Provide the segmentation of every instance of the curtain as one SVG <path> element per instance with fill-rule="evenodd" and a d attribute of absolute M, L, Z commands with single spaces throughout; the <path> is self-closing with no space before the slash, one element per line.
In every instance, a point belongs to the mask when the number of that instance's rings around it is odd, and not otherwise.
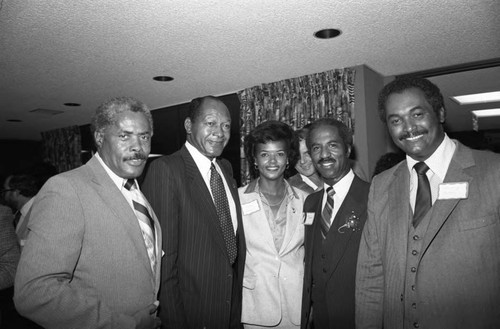
<path fill-rule="evenodd" d="M 241 181 L 243 185 L 247 184 L 250 180 L 248 164 L 245 158 L 243 141 L 246 135 L 259 124 L 268 120 L 277 120 L 287 123 L 295 129 L 300 129 L 305 125 L 323 117 L 331 117 L 343 122 L 354 132 L 354 90 L 355 68 L 346 68 L 327 71 L 260 85 L 239 91 L 238 96 L 240 100 L 240 147 Z"/>
<path fill-rule="evenodd" d="M 77 126 L 72 126 L 70 127 L 62 128 L 44 132 L 41 133 L 45 159 L 49 161 L 52 165 L 56 167 L 59 173 L 73 169 L 77 167 L 81 166 L 81 137 L 80 128 Z"/>

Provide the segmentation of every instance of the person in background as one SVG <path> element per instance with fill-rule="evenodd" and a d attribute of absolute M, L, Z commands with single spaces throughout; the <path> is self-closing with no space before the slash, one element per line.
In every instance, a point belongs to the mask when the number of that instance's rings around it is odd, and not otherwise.
<path fill-rule="evenodd" d="M 404 160 L 406 155 L 404 153 L 400 152 L 389 152 L 382 155 L 377 162 L 375 166 L 374 172 L 372 176 L 372 178 L 376 175 L 386 170 L 391 168 L 400 162 Z"/>
<path fill-rule="evenodd" d="M 358 329 L 371 328 L 398 329 L 403 328 L 434 328 L 438 329 L 465 328 L 500 328 L 500 155 L 489 152 L 473 150 L 448 137 L 444 131 L 445 113 L 443 97 L 438 87 L 425 78 L 406 77 L 394 80 L 385 86 L 379 94 L 379 114 L 395 144 L 406 153 L 406 160 L 374 177 L 369 195 L 368 218 L 363 233 L 359 251 L 356 284 L 356 324 Z"/>
<path fill-rule="evenodd" d="M 230 138 L 231 119 L 229 111 L 225 104 L 214 96 L 206 96 L 191 100 L 188 116 L 184 122 L 187 140 L 183 147 L 172 155 L 162 157 L 152 162 L 144 179 L 143 190 L 157 213 L 164 232 L 165 260 L 162 266 L 162 284 L 159 315 L 167 328 L 187 329 L 192 328 L 239 328 L 241 324 L 241 290 L 246 251 L 239 200 L 235 181 L 233 177 L 231 164 L 226 159 L 218 159 Z"/>
<path fill-rule="evenodd" d="M 288 179 L 288 183 L 292 186 L 300 189 L 308 193 L 312 193 L 317 190 L 322 188 L 323 183 L 314 166 L 311 159 L 306 143 L 306 137 L 309 131 L 310 123 L 301 129 L 296 132 L 299 142 L 299 153 L 300 157 L 295 166 L 296 172 L 298 173 Z"/>
<path fill-rule="evenodd" d="M 258 126 L 245 137 L 244 149 L 253 177 L 258 177 L 245 186 L 238 189 L 242 208 L 247 251 L 243 283 L 242 322 L 245 328 L 299 328 L 303 275 L 304 253 L 304 227 L 302 219 L 302 207 L 307 193 L 291 186 L 284 178 L 286 169 L 294 166 L 298 156 L 298 141 L 292 129 L 287 124 L 276 121 L 266 121 Z"/>
<path fill-rule="evenodd" d="M 155 314 L 158 303 L 156 299 L 159 286 L 161 253 L 161 229 L 154 213 L 139 189 L 135 179 L 141 175 L 150 152 L 153 123 L 149 108 L 144 103 L 129 97 L 112 98 L 99 106 L 92 120 L 92 130 L 98 152 L 84 165 L 78 168 L 55 176 L 48 180 L 36 197 L 30 214 L 28 227 L 30 231 L 23 250 L 17 271 L 14 288 L 14 303 L 20 314 L 47 328 L 159 328 L 160 321 Z"/>
<path fill-rule="evenodd" d="M 342 122 L 324 117 L 312 123 L 306 140 L 313 164 L 324 182 L 323 189 L 308 196 L 304 204 L 305 232 L 305 268 L 302 307 L 302 329 L 308 328 L 323 329 L 331 328 L 354 329 L 354 308 L 355 276 L 358 250 L 362 229 L 367 216 L 366 211 L 369 184 L 356 176 L 351 168 L 350 156 L 352 149 L 353 139 L 351 131 Z"/>

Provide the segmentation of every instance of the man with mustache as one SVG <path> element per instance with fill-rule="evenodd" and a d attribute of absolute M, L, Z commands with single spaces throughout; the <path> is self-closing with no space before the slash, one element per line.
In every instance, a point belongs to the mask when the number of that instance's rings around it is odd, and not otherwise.
<path fill-rule="evenodd" d="M 160 282 L 161 240 L 161 229 L 153 211 L 140 191 L 135 179 L 141 175 L 150 151 L 153 123 L 150 111 L 146 105 L 132 98 L 122 97 L 112 99 L 99 106 L 92 120 L 92 127 L 97 152 L 84 166 L 55 176 L 48 180 L 37 195 L 29 214 L 27 239 L 20 260 L 15 280 L 14 302 L 20 314 L 47 328 L 160 328 L 160 319 L 156 317 L 157 297 Z"/>
<path fill-rule="evenodd" d="M 148 169 L 143 188 L 158 216 L 164 232 L 165 259 L 162 265 L 162 287 L 160 293 L 160 305 L 159 315 L 166 328 L 188 329 L 193 328 L 240 328 L 242 283 L 246 249 L 238 194 L 230 163 L 223 159 L 218 159 L 230 138 L 231 119 L 228 107 L 220 100 L 212 96 L 207 96 L 194 99 L 190 103 L 188 116 L 184 122 L 187 140 L 183 147 L 175 153 L 155 160 Z"/>
<path fill-rule="evenodd" d="M 353 139 L 351 131 L 342 122 L 328 118 L 323 118 L 312 123 L 306 139 L 307 145 L 313 164 L 324 182 L 321 190 L 309 195 L 304 204 L 305 238 L 305 265 L 301 329 L 312 328 L 320 329 L 337 328 L 354 329 L 354 297 L 356 264 L 361 233 L 367 215 L 366 208 L 369 185 L 354 174 L 349 158 L 351 154 Z"/>
<path fill-rule="evenodd" d="M 386 329 L 417 328 L 445 329 L 458 328 L 500 328 L 500 155 L 490 152 L 473 150 L 448 137 L 444 131 L 445 113 L 443 97 L 438 87 L 426 79 L 409 77 L 396 79 L 384 87 L 379 96 L 379 114 L 395 144 L 406 153 L 406 160 L 374 177 L 369 195 L 368 218 L 362 236 L 358 259 L 356 286 L 356 328 L 382 328 Z"/>

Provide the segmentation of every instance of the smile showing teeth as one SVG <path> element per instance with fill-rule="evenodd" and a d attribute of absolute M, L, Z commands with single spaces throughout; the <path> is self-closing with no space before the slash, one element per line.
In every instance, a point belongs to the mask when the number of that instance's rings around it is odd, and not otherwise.
<path fill-rule="evenodd" d="M 414 141 L 422 137 L 424 135 L 420 135 L 416 136 L 405 138 L 405 140 L 412 141 Z"/>

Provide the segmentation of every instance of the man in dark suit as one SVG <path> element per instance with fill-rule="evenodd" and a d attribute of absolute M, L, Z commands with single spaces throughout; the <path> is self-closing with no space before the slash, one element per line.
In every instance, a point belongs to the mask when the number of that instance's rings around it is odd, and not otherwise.
<path fill-rule="evenodd" d="M 389 329 L 412 328 L 448 329 L 455 328 L 500 328 L 500 155 L 489 152 L 473 150 L 450 138 L 444 132 L 445 111 L 443 97 L 438 87 L 426 79 L 416 78 L 400 78 L 386 85 L 379 95 L 379 113 L 395 144 L 406 153 L 406 160 L 374 177 L 369 195 L 368 218 L 363 233 L 359 251 L 356 286 L 356 328 L 382 328 Z"/>
<path fill-rule="evenodd" d="M 164 245 L 165 255 L 162 267 L 162 284 L 160 294 L 160 317 L 166 328 L 235 328 L 240 327 L 242 282 L 246 250 L 238 194 L 230 163 L 226 160 L 218 158 L 229 141 L 231 123 L 229 110 L 221 100 L 211 96 L 206 96 L 192 100 L 184 126 L 187 133 L 187 140 L 184 146 L 174 154 L 155 160 L 148 169 L 143 186 L 144 191 L 158 215 L 164 233 Z M 217 179 L 219 186 L 214 185 Z"/>
<path fill-rule="evenodd" d="M 344 124 L 337 120 L 324 118 L 312 123 L 307 138 L 307 145 L 314 165 L 324 182 L 323 189 L 308 196 L 304 205 L 304 217 L 306 226 L 305 237 L 305 265 L 301 328 L 313 328 L 317 329 L 338 328 L 354 329 L 354 291 L 356 264 L 361 230 L 366 219 L 366 208 L 369 185 L 353 173 L 349 158 L 352 148 L 352 133 Z"/>
<path fill-rule="evenodd" d="M 104 103 L 97 110 L 92 123 L 97 152 L 85 165 L 50 178 L 36 196 L 28 218 L 28 234 L 16 274 L 14 301 L 19 313 L 46 328 L 159 328 L 160 321 L 155 312 L 158 304 L 156 300 L 160 278 L 161 242 L 161 229 L 154 213 L 138 189 L 135 179 L 141 175 L 149 155 L 153 124 L 151 113 L 146 105 L 132 98 L 120 97 Z"/>

